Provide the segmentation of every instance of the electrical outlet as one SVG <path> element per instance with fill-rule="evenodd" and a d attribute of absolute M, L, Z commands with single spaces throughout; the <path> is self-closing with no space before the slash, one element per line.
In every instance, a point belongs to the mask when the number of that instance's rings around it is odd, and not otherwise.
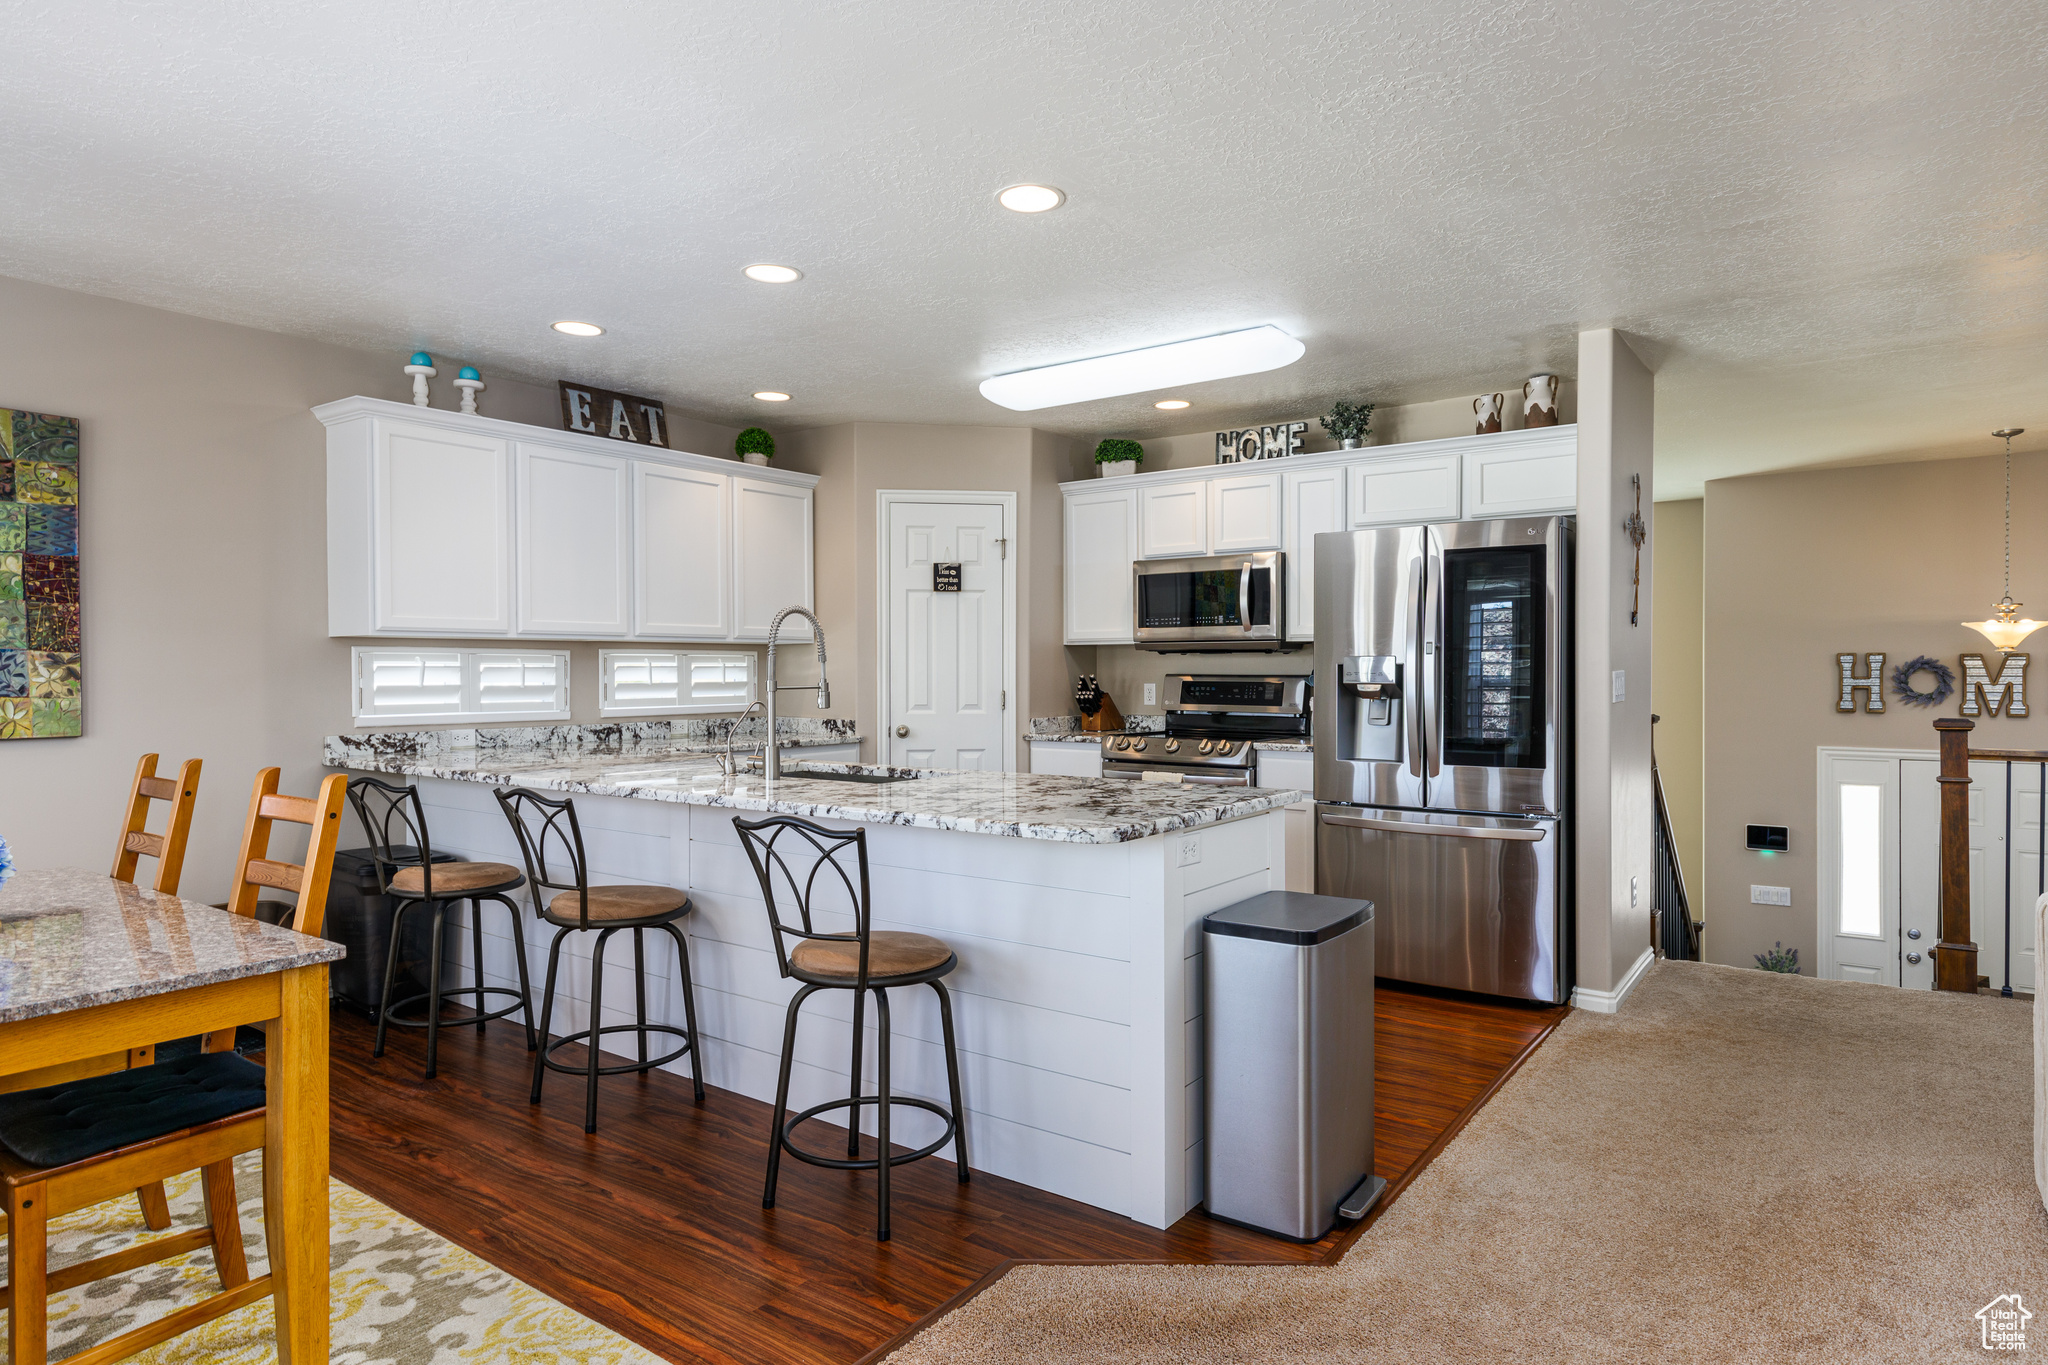
<path fill-rule="evenodd" d="M 1612 674 L 1612 701 L 1618 704 L 1626 700 L 1626 670 L 1615 670 Z"/>
<path fill-rule="evenodd" d="M 1752 884 L 1750 888 L 1752 904 L 1788 906 L 1792 904 L 1790 887 L 1765 886 Z"/>
<path fill-rule="evenodd" d="M 1143 687 L 1143 705 L 1157 705 L 1157 683 L 1145 683 Z"/>
<path fill-rule="evenodd" d="M 1185 836 L 1179 841 L 1178 856 L 1178 865 L 1183 867 L 1198 864 L 1201 860 L 1201 840 L 1199 836 Z"/>

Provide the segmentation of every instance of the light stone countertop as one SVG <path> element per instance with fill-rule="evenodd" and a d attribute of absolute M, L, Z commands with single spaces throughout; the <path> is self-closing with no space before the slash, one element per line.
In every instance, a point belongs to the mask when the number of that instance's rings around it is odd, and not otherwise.
<path fill-rule="evenodd" d="M 0 1024 L 338 960 L 346 955 L 341 945 L 114 880 L 102 873 L 65 868 L 19 871 L 0 888 Z"/>
<path fill-rule="evenodd" d="M 1304 791 L 1090 779 L 1036 774 L 902 769 L 785 761 L 785 776 L 771 784 L 758 773 L 723 777 L 716 757 L 702 752 L 663 756 L 637 746 L 614 752 L 553 746 L 428 754 L 377 754 L 330 737 L 325 757 L 329 766 L 391 774 L 728 808 L 732 810 L 1079 843 L 1120 843 L 1250 816 L 1307 798 Z M 888 774 L 903 779 L 883 785 L 803 777 L 804 771 Z"/>
<path fill-rule="evenodd" d="M 1146 715 L 1128 717 L 1125 730 L 1106 732 L 1084 732 L 1077 729 L 1079 718 L 1071 716 L 1031 718 L 1026 739 L 1032 743 L 1098 744 L 1104 735 L 1161 733 L 1164 717 Z M 1313 752 L 1313 745 L 1306 741 L 1254 741 L 1255 750 L 1270 752 Z"/>

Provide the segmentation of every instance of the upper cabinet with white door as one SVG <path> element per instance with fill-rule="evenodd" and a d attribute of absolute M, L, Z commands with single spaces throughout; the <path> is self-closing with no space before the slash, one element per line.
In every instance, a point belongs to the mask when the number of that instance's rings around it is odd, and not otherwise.
<path fill-rule="evenodd" d="M 1291 457 L 1278 461 L 1177 469 L 1062 484 L 1066 505 L 1066 641 L 1070 644 L 1132 643 L 1130 563 L 1142 559 L 1189 557 L 1281 548 L 1286 554 L 1288 639 L 1302 642 L 1313 638 L 1315 534 L 1353 528 L 1573 512 L 1576 505 L 1577 427 L 1563 426 Z"/>
<path fill-rule="evenodd" d="M 327 428 L 329 635 L 700 641 L 759 639 L 782 606 L 812 606 L 812 503 L 817 477 L 358 396 L 313 410 Z"/>

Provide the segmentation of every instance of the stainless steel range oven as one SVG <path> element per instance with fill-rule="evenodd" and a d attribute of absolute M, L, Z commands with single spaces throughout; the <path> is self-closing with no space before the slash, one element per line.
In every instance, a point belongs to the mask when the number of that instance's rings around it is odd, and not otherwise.
<path fill-rule="evenodd" d="M 1159 733 L 1105 736 L 1102 741 L 1102 777 L 1251 787 L 1255 786 L 1258 742 L 1306 742 L 1310 725 L 1310 680 L 1304 676 L 1177 675 L 1165 678 L 1165 730 Z"/>
<path fill-rule="evenodd" d="M 1166 652 L 1276 651 L 1300 647 L 1285 641 L 1283 553 L 1276 550 L 1231 555 L 1142 561 L 1135 563 L 1134 625 L 1137 648 Z"/>

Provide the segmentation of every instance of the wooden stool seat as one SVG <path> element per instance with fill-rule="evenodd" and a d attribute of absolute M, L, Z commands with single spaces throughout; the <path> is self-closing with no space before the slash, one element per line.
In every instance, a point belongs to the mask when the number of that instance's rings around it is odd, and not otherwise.
<path fill-rule="evenodd" d="M 451 862 L 432 865 L 432 885 L 435 893 L 458 897 L 468 892 L 516 888 L 523 880 L 521 873 L 510 865 L 493 862 Z M 390 890 L 398 894 L 418 897 L 426 891 L 426 867 L 408 866 L 399 868 L 390 878 Z"/>
<path fill-rule="evenodd" d="M 950 968 L 957 959 L 948 945 L 937 938 L 915 932 L 875 931 L 869 936 L 868 985 L 875 986 L 897 985 L 897 979 L 915 977 L 938 968 Z M 799 979 L 830 985 L 853 986 L 860 976 L 859 941 L 812 939 L 800 943 L 789 952 L 791 974 Z"/>

